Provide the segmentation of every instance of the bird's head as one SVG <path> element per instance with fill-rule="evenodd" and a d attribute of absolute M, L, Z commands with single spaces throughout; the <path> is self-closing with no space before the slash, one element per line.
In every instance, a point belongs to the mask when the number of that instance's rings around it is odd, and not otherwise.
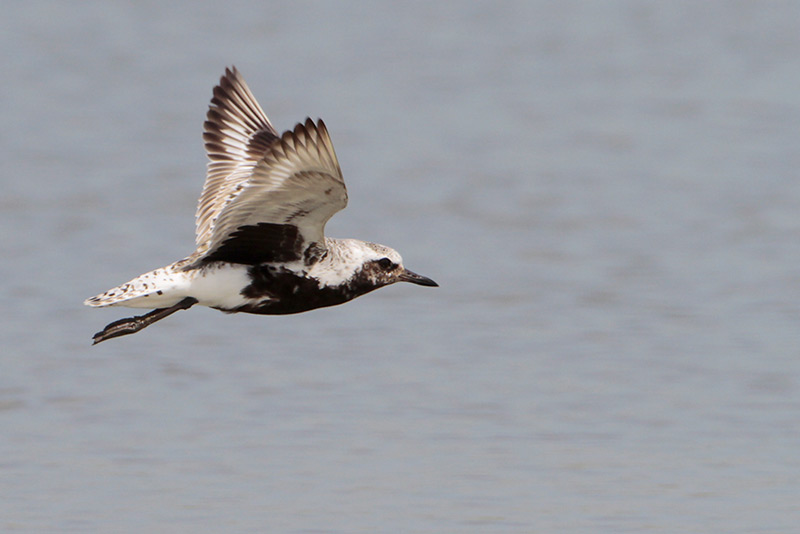
<path fill-rule="evenodd" d="M 404 267 L 402 258 L 398 252 L 391 248 L 379 244 L 363 242 L 363 255 L 360 276 L 364 278 L 377 287 L 388 285 L 398 282 L 410 282 L 421 286 L 438 287 L 437 283 L 429 278 L 415 273 Z"/>

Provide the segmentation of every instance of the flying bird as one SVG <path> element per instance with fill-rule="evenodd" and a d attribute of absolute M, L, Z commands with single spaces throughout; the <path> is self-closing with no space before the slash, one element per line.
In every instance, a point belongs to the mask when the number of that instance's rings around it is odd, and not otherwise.
<path fill-rule="evenodd" d="M 203 137 L 208 158 L 207 176 L 196 212 L 196 250 L 191 255 L 168 266 L 153 270 L 83 302 L 90 307 L 118 306 L 154 309 L 146 314 L 114 321 L 92 337 L 94 343 L 136 332 L 180 310 L 200 305 L 231 313 L 290 314 L 340 304 L 385 286 L 401 281 L 436 287 L 435 281 L 406 269 L 400 254 L 388 246 L 352 239 L 329 238 L 323 234 L 327 221 L 346 206 L 348 198 L 341 170 L 324 121 L 310 119 L 279 135 L 235 67 L 227 69 L 216 86 L 206 118 Z"/>

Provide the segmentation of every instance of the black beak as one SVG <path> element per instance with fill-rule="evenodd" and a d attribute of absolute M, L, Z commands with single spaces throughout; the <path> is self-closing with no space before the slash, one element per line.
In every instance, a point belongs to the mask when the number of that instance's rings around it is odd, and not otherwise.
<path fill-rule="evenodd" d="M 407 269 L 403 269 L 405 270 L 397 277 L 401 281 L 410 282 L 421 286 L 438 287 L 437 283 L 431 279 L 417 274 Z"/>

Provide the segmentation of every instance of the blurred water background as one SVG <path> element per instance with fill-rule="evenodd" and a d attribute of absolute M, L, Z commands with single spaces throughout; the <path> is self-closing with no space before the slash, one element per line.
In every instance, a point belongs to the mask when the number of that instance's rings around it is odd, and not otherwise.
<path fill-rule="evenodd" d="M 0 529 L 4 532 L 282 532 L 298 533 L 589 532 L 796 532 L 800 521 L 800 179 L 800 4 L 793 2 L 259 2 L 94 2 L 10 2 L 0 20 L 3 63 L 0 220 L 2 315 L 0 325 Z M 326 119 L 350 191 L 350 206 L 328 224 L 328 235 L 373 240 L 398 248 L 408 267 L 440 282 L 438 290 L 398 284 L 343 306 L 290 317 L 228 315 L 202 308 L 179 313 L 139 334 L 90 347 L 91 334 L 131 310 L 83 308 L 81 300 L 193 251 L 193 215 L 206 170 L 200 133 L 212 86 L 235 63 L 279 131 L 309 116 Z"/>

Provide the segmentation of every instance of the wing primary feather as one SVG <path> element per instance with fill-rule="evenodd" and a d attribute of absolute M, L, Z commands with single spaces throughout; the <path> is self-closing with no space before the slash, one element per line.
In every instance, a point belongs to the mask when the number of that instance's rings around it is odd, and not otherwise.
<path fill-rule="evenodd" d="M 304 250 L 315 250 L 314 258 L 325 253 L 324 227 L 331 216 L 347 205 L 347 194 L 339 165 L 327 128 L 321 119 L 314 121 L 309 117 L 290 130 L 278 135 L 237 70 L 228 68 L 213 93 L 212 102 L 206 118 L 203 137 L 209 159 L 206 183 L 198 203 L 197 218 L 198 262 L 223 261 L 242 263 L 256 263 L 268 261 L 294 261 L 301 258 Z"/>
<path fill-rule="evenodd" d="M 240 186 L 248 180 L 254 168 L 268 150 L 269 146 L 278 138 L 278 134 L 261 108 L 236 67 L 227 68 L 218 85 L 213 89 L 211 102 L 204 124 L 203 138 L 209 161 L 206 181 L 198 205 L 196 215 L 196 240 L 199 251 L 208 247 L 216 220 L 233 192 L 241 190 Z"/>

